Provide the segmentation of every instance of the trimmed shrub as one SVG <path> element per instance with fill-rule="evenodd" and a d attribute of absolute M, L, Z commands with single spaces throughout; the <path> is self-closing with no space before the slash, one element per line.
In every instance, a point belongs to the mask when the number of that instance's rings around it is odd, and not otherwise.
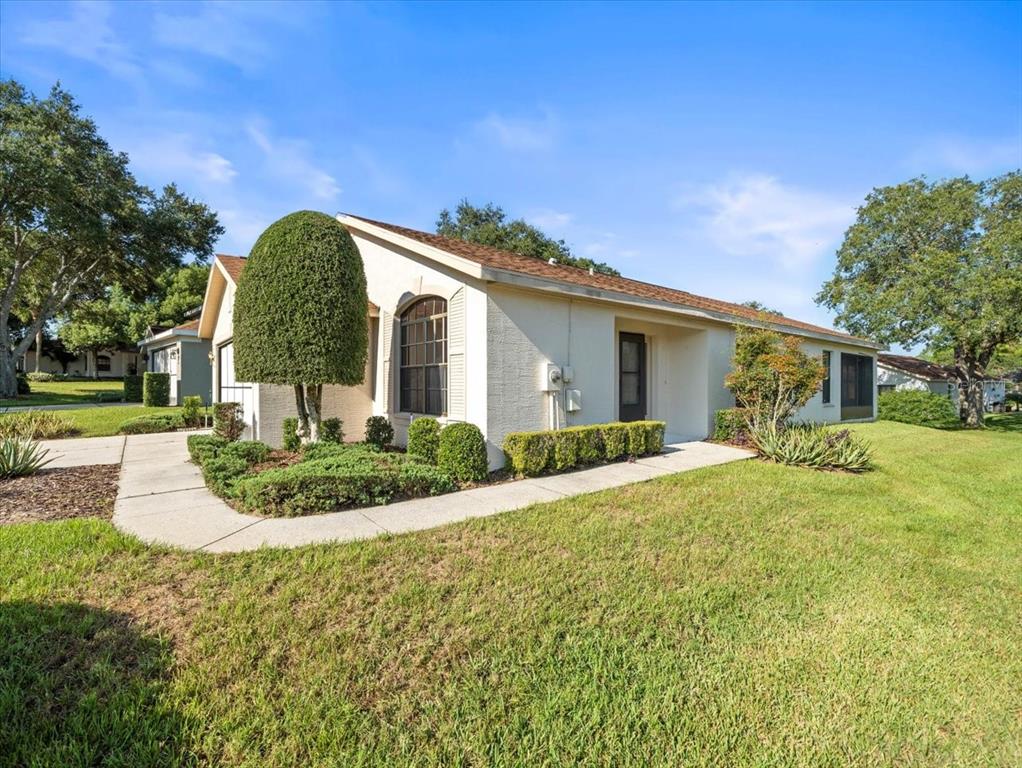
<path fill-rule="evenodd" d="M 66 437 L 79 431 L 74 422 L 56 411 L 31 410 L 0 414 L 0 438 L 15 437 L 21 437 L 39 440 Z"/>
<path fill-rule="evenodd" d="M 142 403 L 148 407 L 168 407 L 170 400 L 170 373 L 145 372 L 143 376 L 143 392 Z"/>
<path fill-rule="evenodd" d="M 201 465 L 203 477 L 208 488 L 218 496 L 229 497 L 234 494 L 236 483 L 247 472 L 249 465 L 244 459 L 238 456 L 219 455 L 207 459 Z"/>
<path fill-rule="evenodd" d="M 441 429 L 439 422 L 435 419 L 430 417 L 420 417 L 414 419 L 411 423 L 408 430 L 407 453 L 427 463 L 436 465 Z"/>
<path fill-rule="evenodd" d="M 407 462 L 400 466 L 398 474 L 402 494 L 409 497 L 413 497 L 439 495 L 456 490 L 457 486 L 451 476 L 435 466 L 416 462 Z"/>
<path fill-rule="evenodd" d="M 628 435 L 627 426 L 622 423 L 612 423 L 610 424 L 602 425 L 601 431 L 603 439 L 604 449 L 604 458 L 609 461 L 614 461 L 625 455 L 628 444 Z"/>
<path fill-rule="evenodd" d="M 878 399 L 878 419 L 907 423 L 929 427 L 951 427 L 960 424 L 956 408 L 947 396 L 927 391 L 913 390 L 896 390 L 881 394 Z"/>
<path fill-rule="evenodd" d="M 201 396 L 187 396 L 183 398 L 181 415 L 183 422 L 190 427 L 195 427 L 199 426 L 202 419 L 201 413 L 203 402 Z"/>
<path fill-rule="evenodd" d="M 127 402 L 142 402 L 143 398 L 143 375 L 127 375 L 123 377 L 124 399 Z"/>
<path fill-rule="evenodd" d="M 295 417 L 288 417 L 283 420 L 283 430 L 282 445 L 284 450 L 291 452 L 298 452 L 301 448 L 301 440 L 297 433 L 298 425 L 298 419 Z"/>
<path fill-rule="evenodd" d="M 53 373 L 39 371 L 41 372 L 28 372 L 25 376 L 29 382 L 47 382 L 54 381 L 55 377 Z"/>
<path fill-rule="evenodd" d="M 365 427 L 365 438 L 366 442 L 382 450 L 392 443 L 394 435 L 394 431 L 392 426 L 386 418 L 382 416 L 372 416 L 367 419 Z"/>
<path fill-rule="evenodd" d="M 219 450 L 218 457 L 226 457 L 239 458 L 245 461 L 248 465 L 252 465 L 265 461 L 271 450 L 267 445 L 259 441 L 235 441 L 233 442 L 228 442 Z"/>
<path fill-rule="evenodd" d="M 193 462 L 200 464 L 205 460 L 216 456 L 223 447 L 229 444 L 228 441 L 215 435 L 190 435 L 187 439 L 187 446 L 190 457 Z"/>
<path fill-rule="evenodd" d="M 214 404 L 213 425 L 213 433 L 218 436 L 230 441 L 238 440 L 245 428 L 245 423 L 243 419 L 243 407 L 241 403 L 233 402 L 223 402 Z"/>
<path fill-rule="evenodd" d="M 627 453 L 632 457 L 643 456 L 646 452 L 646 430 L 642 421 L 640 421 L 626 423 L 627 437 Z"/>
<path fill-rule="evenodd" d="M 538 431 L 536 432 L 522 432 L 510 433 L 505 436 L 502 447 L 504 451 L 507 463 L 515 475 L 529 477 L 537 476 L 544 473 L 553 463 L 553 452 L 554 448 L 553 431 Z"/>
<path fill-rule="evenodd" d="M 366 444 L 353 444 L 316 442 L 305 445 L 302 449 L 303 461 L 323 459 L 337 456 L 348 453 L 352 451 L 359 451 L 365 453 L 377 453 L 380 451 L 376 447 Z"/>
<path fill-rule="evenodd" d="M 16 373 L 16 396 L 22 396 L 31 394 L 31 389 L 29 381 L 25 373 Z"/>
<path fill-rule="evenodd" d="M 462 422 L 449 424 L 441 430 L 437 455 L 437 466 L 459 482 L 482 481 L 488 478 L 488 462 L 485 442 L 479 428 L 473 424 Z"/>
<path fill-rule="evenodd" d="M 715 412 L 713 440 L 719 442 L 742 444 L 748 442 L 748 429 L 745 409 L 736 407 L 734 408 L 720 409 Z"/>
<path fill-rule="evenodd" d="M 123 402 L 123 394 L 115 391 L 99 391 L 95 393 L 96 400 L 101 403 L 118 402 Z"/>
<path fill-rule="evenodd" d="M 32 439 L 23 437 L 5 437 L 0 440 L 0 478 L 4 479 L 25 476 L 33 474 L 50 462 L 53 458 L 46 458 L 49 452 Z"/>
<path fill-rule="evenodd" d="M 872 452 L 869 444 L 856 437 L 848 429 L 834 430 L 818 425 L 808 424 L 795 424 L 776 429 L 767 425 L 752 430 L 752 439 L 758 451 L 763 457 L 782 464 L 821 469 L 838 469 L 853 472 L 863 472 L 872 468 Z"/>
<path fill-rule="evenodd" d="M 577 431 L 565 429 L 554 432 L 553 439 L 554 446 L 553 457 L 553 468 L 557 471 L 565 471 L 575 468 L 579 462 L 579 439 Z"/>
<path fill-rule="evenodd" d="M 590 425 L 592 426 L 572 427 L 561 431 L 578 433 L 578 464 L 583 465 L 595 464 L 604 458 L 604 451 L 602 430 L 600 425 Z"/>
<path fill-rule="evenodd" d="M 336 417 L 332 417 L 322 421 L 319 435 L 320 441 L 330 444 L 339 444 L 343 442 L 343 437 L 342 420 Z"/>
<path fill-rule="evenodd" d="M 146 414 L 126 420 L 118 428 L 119 434 L 146 434 L 175 431 L 183 426 L 181 418 L 177 415 Z"/>

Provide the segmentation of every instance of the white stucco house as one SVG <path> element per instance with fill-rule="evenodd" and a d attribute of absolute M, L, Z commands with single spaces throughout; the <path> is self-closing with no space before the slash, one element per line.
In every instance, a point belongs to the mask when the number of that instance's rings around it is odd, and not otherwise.
<path fill-rule="evenodd" d="M 614 277 L 350 215 L 337 216 L 352 235 L 363 258 L 370 302 L 370 347 L 365 382 L 359 387 L 325 387 L 323 414 L 342 418 L 348 439 L 359 439 L 368 415 L 385 415 L 393 424 L 398 444 L 404 444 L 410 420 L 425 413 L 444 421 L 467 421 L 478 425 L 486 437 L 492 467 L 503 464 L 502 439 L 509 432 L 647 418 L 666 421 L 668 442 L 704 438 L 712 431 L 715 410 L 735 404 L 722 382 L 731 365 L 736 324 L 763 324 L 762 316 L 749 308 L 627 278 Z M 243 402 L 250 436 L 279 445 L 282 419 L 295 414 L 292 388 L 237 381 L 233 373 L 232 318 L 234 291 L 244 272 L 244 258 L 219 255 L 214 262 L 199 323 L 199 337 L 212 341 L 214 400 Z M 875 419 L 877 344 L 786 317 L 769 318 L 769 326 L 803 338 L 805 351 L 823 358 L 831 374 L 819 393 L 801 410 L 801 419 L 828 423 Z"/>
<path fill-rule="evenodd" d="M 928 391 L 947 396 L 957 408 L 959 400 L 958 385 L 952 368 L 911 356 L 881 353 L 878 357 L 878 371 L 877 376 L 879 393 L 896 390 L 915 390 Z M 1004 405 L 1007 384 L 1005 380 L 993 377 L 983 379 L 984 403 L 986 408 L 996 408 Z"/>
<path fill-rule="evenodd" d="M 206 405 L 212 402 L 212 381 L 210 355 L 211 344 L 209 339 L 200 339 L 198 335 L 199 320 L 192 320 L 169 328 L 150 327 L 138 345 L 145 362 L 145 371 L 166 373 L 170 374 L 170 405 L 180 405 L 185 397 L 200 396 Z"/>
<path fill-rule="evenodd" d="M 125 346 L 78 355 L 64 366 L 58 361 L 48 356 L 44 350 L 37 369 L 41 372 L 63 374 L 74 377 L 109 379 L 121 378 L 126 375 L 135 373 L 143 368 L 137 349 Z M 34 344 L 17 361 L 16 366 L 18 370 L 28 372 L 36 371 L 36 352 Z"/>

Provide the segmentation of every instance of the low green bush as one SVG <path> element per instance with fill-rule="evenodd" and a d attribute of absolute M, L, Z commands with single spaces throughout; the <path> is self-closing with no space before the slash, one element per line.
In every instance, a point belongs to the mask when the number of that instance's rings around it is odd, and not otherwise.
<path fill-rule="evenodd" d="M 190 435 L 187 439 L 187 446 L 190 457 L 193 462 L 200 464 L 207 458 L 215 457 L 223 447 L 229 444 L 228 441 L 215 435 Z"/>
<path fill-rule="evenodd" d="M 250 465 L 256 464 L 265 461 L 271 450 L 269 446 L 259 441 L 240 441 L 228 442 L 219 450 L 218 457 L 227 457 L 240 458 Z"/>
<path fill-rule="evenodd" d="M 301 448 L 301 440 L 297 433 L 298 425 L 298 419 L 295 417 L 288 417 L 283 420 L 282 431 L 282 446 L 284 450 L 292 452 L 298 452 Z"/>
<path fill-rule="evenodd" d="M 53 458 L 47 458 L 49 451 L 30 438 L 15 436 L 0 439 L 0 479 L 5 479 L 25 476 L 34 474 L 50 462 Z"/>
<path fill-rule="evenodd" d="M 436 419 L 429 417 L 418 417 L 413 420 L 409 426 L 406 450 L 408 454 L 415 456 L 425 462 L 436 465 L 441 429 L 440 424 Z"/>
<path fill-rule="evenodd" d="M 457 489 L 457 484 L 450 475 L 433 465 L 416 462 L 408 462 L 400 465 L 399 472 L 399 481 L 402 495 L 409 497 L 415 497 L 439 495 L 453 491 Z"/>
<path fill-rule="evenodd" d="M 488 478 L 488 461 L 484 438 L 478 427 L 466 422 L 450 423 L 441 430 L 437 454 L 437 466 L 459 482 L 481 482 Z"/>
<path fill-rule="evenodd" d="M 835 430 L 820 425 L 806 424 L 791 424 L 779 429 L 767 426 L 752 431 L 751 436 L 754 445 L 763 457 L 782 464 L 821 469 L 838 469 L 853 472 L 863 472 L 872 468 L 872 452 L 870 446 L 846 429 Z"/>
<path fill-rule="evenodd" d="M 745 409 L 737 407 L 717 410 L 714 416 L 714 428 L 712 439 L 719 442 L 738 444 L 746 444 L 748 440 L 748 428 L 745 413 Z"/>
<path fill-rule="evenodd" d="M 183 398 L 181 416 L 183 421 L 187 426 L 192 427 L 200 426 L 202 419 L 203 399 L 199 396 L 187 396 Z"/>
<path fill-rule="evenodd" d="M 123 383 L 124 401 L 133 403 L 143 401 L 143 375 L 125 375 L 123 378 Z"/>
<path fill-rule="evenodd" d="M 614 461 L 626 455 L 640 456 L 658 454 L 663 450 L 665 423 L 657 421 L 639 421 L 627 423 L 613 423 L 572 427 L 560 430 L 509 433 L 505 438 L 503 444 L 507 464 L 513 473 L 520 476 L 535 476 L 547 472 L 566 471 L 576 467 L 589 465 L 602 461 Z"/>
<path fill-rule="evenodd" d="M 31 387 L 26 374 L 20 372 L 16 374 L 16 396 L 22 396 L 31 394 Z"/>
<path fill-rule="evenodd" d="M 241 403 L 233 402 L 221 402 L 213 405 L 213 433 L 229 441 L 238 440 L 245 429 L 245 424 L 243 416 L 243 407 Z"/>
<path fill-rule="evenodd" d="M 320 442 L 306 444 L 302 449 L 302 459 L 305 461 L 321 459 L 337 456 L 352 452 L 377 453 L 380 451 L 376 447 L 365 444 L 336 444 Z"/>
<path fill-rule="evenodd" d="M 148 407 L 168 407 L 170 402 L 170 373 L 147 372 L 143 376 L 143 382 L 142 403 Z"/>
<path fill-rule="evenodd" d="M 343 442 L 344 436 L 342 426 L 343 423 L 341 419 L 336 417 L 332 417 L 322 421 L 319 436 L 320 441 L 326 443 L 339 444 Z"/>
<path fill-rule="evenodd" d="M 879 419 L 930 427 L 951 427 L 960 424 L 956 408 L 947 396 L 927 391 L 915 390 L 894 390 L 880 395 L 877 402 Z"/>
<path fill-rule="evenodd" d="M 119 434 L 145 434 L 175 431 L 184 426 L 180 416 L 176 415 L 145 414 L 124 421 L 118 428 Z"/>
<path fill-rule="evenodd" d="M 114 391 L 99 391 L 95 393 L 95 400 L 101 403 L 122 402 L 123 401 L 123 397 L 122 393 Z"/>
<path fill-rule="evenodd" d="M 392 443 L 394 435 L 394 431 L 392 426 L 386 418 L 382 416 L 372 416 L 367 419 L 365 426 L 365 438 L 366 442 L 380 449 L 384 449 Z"/>
<path fill-rule="evenodd" d="M 50 382 L 55 380 L 55 376 L 52 372 L 28 372 L 26 375 L 26 379 L 31 382 Z"/>
<path fill-rule="evenodd" d="M 230 497 L 234 495 L 236 484 L 246 473 L 250 464 L 241 456 L 220 455 L 208 458 L 201 464 L 203 478 L 208 488 L 217 495 L 223 497 Z"/>
<path fill-rule="evenodd" d="M 30 410 L 0 414 L 0 438 L 19 437 L 39 440 L 60 438 L 72 435 L 79 431 L 75 424 L 72 420 L 56 411 Z"/>

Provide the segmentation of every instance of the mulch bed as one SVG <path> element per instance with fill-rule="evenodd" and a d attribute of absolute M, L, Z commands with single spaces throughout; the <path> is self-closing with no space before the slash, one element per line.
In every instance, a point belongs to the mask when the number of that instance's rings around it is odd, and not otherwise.
<path fill-rule="evenodd" d="M 0 481 L 0 524 L 61 520 L 82 517 L 111 518 L 116 495 L 119 465 L 112 464 L 50 469 L 44 469 L 33 475 Z"/>

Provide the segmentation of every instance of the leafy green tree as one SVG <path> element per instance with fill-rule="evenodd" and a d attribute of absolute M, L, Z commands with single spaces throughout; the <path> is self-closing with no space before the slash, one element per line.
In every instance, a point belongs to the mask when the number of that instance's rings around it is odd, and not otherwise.
<path fill-rule="evenodd" d="M 351 236 L 339 222 L 324 213 L 299 210 L 270 225 L 257 240 L 251 252 L 235 298 L 233 322 L 235 370 L 239 380 L 294 386 L 300 435 L 305 443 L 318 440 L 322 413 L 322 388 L 324 384 L 358 385 L 363 382 L 368 350 L 368 302 L 362 258 Z"/>
<path fill-rule="evenodd" d="M 502 208 L 491 203 L 477 208 L 463 198 L 453 214 L 446 208 L 440 212 L 436 225 L 437 234 L 502 249 L 548 261 L 553 258 L 559 263 L 616 276 L 621 274 L 609 265 L 586 258 L 573 256 L 564 240 L 555 240 L 544 234 L 541 230 L 522 219 L 509 220 Z"/>
<path fill-rule="evenodd" d="M 1022 341 L 1005 343 L 999 347 L 987 366 L 987 371 L 992 375 L 1010 378 L 1017 373 L 1022 373 Z M 954 361 L 954 348 L 942 347 L 928 347 L 921 355 L 921 357 L 941 365 L 951 365 Z"/>
<path fill-rule="evenodd" d="M 132 316 L 133 303 L 124 291 L 119 285 L 113 285 L 107 297 L 86 302 L 76 307 L 72 312 L 69 320 L 59 327 L 58 336 L 68 350 L 88 356 L 90 369 L 94 378 L 98 378 L 98 369 L 96 363 L 96 357 L 100 352 L 113 349 L 122 344 L 128 343 L 128 324 Z"/>
<path fill-rule="evenodd" d="M 725 378 L 725 385 L 735 396 L 737 405 L 743 409 L 750 430 L 754 435 L 762 429 L 775 431 L 784 424 L 818 392 L 827 372 L 819 360 L 801 351 L 802 340 L 795 336 L 783 335 L 772 330 L 748 326 L 736 326 L 736 343 L 731 372 Z"/>
<path fill-rule="evenodd" d="M 756 300 L 750 300 L 748 301 L 742 302 L 742 306 L 770 315 L 780 316 L 783 317 L 783 313 L 777 310 L 768 307 L 762 303 Z"/>
<path fill-rule="evenodd" d="M 171 268 L 165 271 L 157 280 L 153 293 L 133 310 L 128 326 L 128 340 L 133 342 L 142 339 L 150 326 L 172 327 L 185 321 L 191 312 L 202 305 L 210 267 L 200 263 Z"/>
<path fill-rule="evenodd" d="M 0 330 L 0 398 L 16 393 L 15 363 L 46 323 L 81 303 L 104 297 L 107 287 L 117 282 L 134 295 L 148 294 L 156 277 L 168 267 L 178 265 L 190 254 L 205 261 L 222 229 L 209 208 L 180 194 L 172 184 L 158 194 L 136 182 L 128 167 L 128 156 L 112 151 L 90 120 L 81 116 L 72 96 L 56 85 L 46 99 L 37 99 L 15 81 L 0 82 Z M 27 332 L 19 339 L 11 334 L 11 320 L 15 315 L 28 322 Z"/>
<path fill-rule="evenodd" d="M 837 322 L 852 333 L 872 337 L 883 343 L 913 346 L 921 344 L 950 349 L 965 424 L 974 428 L 983 426 L 983 376 L 999 348 L 1022 339 L 1022 247 L 1022 173 L 1014 171 L 981 183 L 962 177 L 933 183 L 918 178 L 895 186 L 879 188 L 870 193 L 839 248 L 836 271 L 817 296 L 817 301 L 837 311 Z"/>

